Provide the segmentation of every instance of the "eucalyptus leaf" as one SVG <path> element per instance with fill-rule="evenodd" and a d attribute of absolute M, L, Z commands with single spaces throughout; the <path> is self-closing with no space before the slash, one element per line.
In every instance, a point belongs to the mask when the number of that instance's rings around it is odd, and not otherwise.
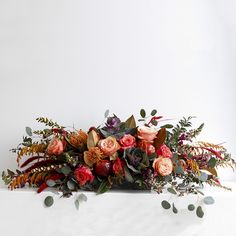
<path fill-rule="evenodd" d="M 79 209 L 79 207 L 80 203 L 78 199 L 76 199 L 74 203 L 75 203 L 75 206 L 78 211 Z"/>
<path fill-rule="evenodd" d="M 208 196 L 204 198 L 203 201 L 206 205 L 210 205 L 215 203 L 215 201 L 213 197 L 209 196 Z"/>
<path fill-rule="evenodd" d="M 173 202 L 172 207 L 172 209 L 173 213 L 177 214 L 178 212 L 177 208 L 175 206 Z"/>
<path fill-rule="evenodd" d="M 204 213 L 201 206 L 198 206 L 196 210 L 196 214 L 199 218 L 203 218 L 204 214 Z"/>
<path fill-rule="evenodd" d="M 169 129 L 173 128 L 173 125 L 169 124 L 167 124 L 160 127 L 163 128 Z"/>
<path fill-rule="evenodd" d="M 177 194 L 177 192 L 172 188 L 167 188 L 167 191 L 171 193 L 172 194 Z"/>
<path fill-rule="evenodd" d="M 47 196 L 44 201 L 45 206 L 47 207 L 51 207 L 53 205 L 54 201 L 53 197 L 51 196 Z"/>
<path fill-rule="evenodd" d="M 146 113 L 144 109 L 141 109 L 140 112 L 141 117 L 144 118 L 146 117 Z"/>
<path fill-rule="evenodd" d="M 190 211 L 194 211 L 195 210 L 195 206 L 193 204 L 189 204 L 188 207 L 189 212 Z"/>
<path fill-rule="evenodd" d="M 168 201 L 164 200 L 161 202 L 162 207 L 165 209 L 170 209 L 171 207 L 170 203 Z"/>
<path fill-rule="evenodd" d="M 70 190 L 74 190 L 76 186 L 75 182 L 71 180 L 67 181 L 67 186 Z"/>
<path fill-rule="evenodd" d="M 107 109 L 104 114 L 105 118 L 107 118 L 109 114 L 110 110 L 109 112 L 109 109 Z"/>
<path fill-rule="evenodd" d="M 200 181 L 204 182 L 208 180 L 208 175 L 204 172 L 200 172 L 199 179 Z"/>
<path fill-rule="evenodd" d="M 69 166 L 64 166 L 63 168 L 62 166 L 61 172 L 65 175 L 66 175 L 70 174 L 72 170 L 71 169 Z"/>
<path fill-rule="evenodd" d="M 32 129 L 30 127 L 26 127 L 25 130 L 28 136 L 32 136 Z"/>
<path fill-rule="evenodd" d="M 56 184 L 57 183 L 53 180 L 49 179 L 46 181 L 47 186 L 52 187 L 54 187 Z"/>
<path fill-rule="evenodd" d="M 155 110 L 154 108 L 151 113 L 151 116 L 155 116 L 157 112 L 156 108 Z"/>
<path fill-rule="evenodd" d="M 83 193 L 79 194 L 80 195 L 76 198 L 80 201 L 78 202 L 87 202 L 87 196 L 84 194 Z"/>

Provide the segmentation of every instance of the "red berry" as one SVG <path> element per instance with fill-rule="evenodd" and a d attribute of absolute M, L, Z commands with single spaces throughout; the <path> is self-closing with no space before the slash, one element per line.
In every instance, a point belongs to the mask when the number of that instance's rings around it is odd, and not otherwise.
<path fill-rule="evenodd" d="M 111 172 L 111 170 L 112 166 L 110 161 L 108 160 L 103 160 L 99 162 L 98 162 L 95 167 L 95 173 L 99 176 L 103 177 L 107 177 Z"/>

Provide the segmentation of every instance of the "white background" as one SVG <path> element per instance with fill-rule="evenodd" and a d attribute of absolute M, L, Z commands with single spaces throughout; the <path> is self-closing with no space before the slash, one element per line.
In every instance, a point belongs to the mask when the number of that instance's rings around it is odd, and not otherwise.
<path fill-rule="evenodd" d="M 142 0 L 72 0 L 68 1 L 52 0 L 0 0 L 0 126 L 0 170 L 7 168 L 15 168 L 15 156 L 7 151 L 20 142 L 26 126 L 36 127 L 35 118 L 39 116 L 46 116 L 66 125 L 86 129 L 92 125 L 98 125 L 102 122 L 104 111 L 108 108 L 125 119 L 132 113 L 138 114 L 140 108 L 152 109 L 157 108 L 159 114 L 176 121 L 183 116 L 193 115 L 197 116 L 196 125 L 205 122 L 206 127 L 200 138 L 217 143 L 226 142 L 226 147 L 236 157 L 235 134 L 235 117 L 236 35 L 236 0 L 180 0 L 176 1 Z M 236 179 L 235 173 L 223 173 L 223 179 Z"/>

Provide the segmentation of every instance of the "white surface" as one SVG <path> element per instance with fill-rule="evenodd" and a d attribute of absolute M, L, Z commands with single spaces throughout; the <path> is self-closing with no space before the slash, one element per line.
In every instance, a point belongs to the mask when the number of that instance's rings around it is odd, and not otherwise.
<path fill-rule="evenodd" d="M 197 201 L 196 196 L 190 196 L 186 198 L 175 199 L 176 206 L 180 209 L 177 215 L 165 210 L 160 206 L 161 200 L 169 200 L 170 194 L 164 194 L 160 195 L 148 193 L 138 193 L 110 192 L 97 196 L 93 193 L 84 192 L 88 198 L 87 202 L 81 204 L 79 211 L 76 210 L 73 197 L 68 199 L 62 199 L 54 195 L 50 192 L 44 192 L 41 194 L 37 194 L 31 190 L 21 190 L 10 192 L 5 189 L 0 189 L 0 209 L 1 235 L 8 236 L 18 235 L 19 236 L 50 236 L 54 235 L 59 236 L 74 236 L 78 235 L 89 236 L 119 236 L 123 235 L 138 236 L 151 236 L 155 235 L 162 236 L 170 235 L 183 236 L 207 236 L 211 235 L 218 236 L 236 236 L 235 221 L 235 215 L 236 207 L 234 203 L 236 197 L 235 192 L 227 192 L 212 188 L 205 191 L 206 195 L 212 195 L 215 199 L 215 205 L 204 206 L 205 215 L 203 219 L 198 218 L 195 214 L 185 209 L 188 203 L 192 203 Z M 50 208 L 44 208 L 43 201 L 46 195 L 52 195 L 55 199 L 55 204 Z M 228 183 L 229 186 L 236 188 L 236 184 Z"/>
<path fill-rule="evenodd" d="M 7 151 L 21 141 L 25 126 L 37 127 L 33 119 L 39 116 L 46 116 L 66 125 L 86 129 L 92 125 L 98 125 L 103 119 L 104 111 L 108 108 L 125 119 L 132 113 L 137 113 L 141 107 L 150 109 L 157 108 L 159 113 L 167 118 L 179 119 L 183 116 L 194 115 L 198 117 L 197 124 L 205 121 L 206 127 L 201 138 L 218 143 L 225 142 L 230 151 L 236 157 L 235 132 L 235 107 L 236 13 L 236 0 L 181 0 L 177 1 L 165 0 L 73 0 L 69 1 L 63 0 L 0 0 L 0 107 L 1 111 L 0 122 L 1 126 L 0 139 L 0 169 L 15 168 L 15 157 Z M 223 177 L 236 179 L 235 175 L 230 174 Z"/>

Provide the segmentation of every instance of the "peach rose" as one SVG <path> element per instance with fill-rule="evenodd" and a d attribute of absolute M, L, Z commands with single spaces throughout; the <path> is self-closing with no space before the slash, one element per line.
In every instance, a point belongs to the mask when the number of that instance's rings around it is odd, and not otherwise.
<path fill-rule="evenodd" d="M 64 149 L 64 145 L 62 141 L 59 139 L 55 138 L 51 140 L 47 148 L 47 153 L 50 155 L 59 155 L 63 153 Z"/>
<path fill-rule="evenodd" d="M 110 156 L 114 154 L 114 153 L 120 149 L 120 145 L 119 144 L 114 137 L 113 137 L 110 136 L 105 139 L 99 141 L 98 145 L 105 155 Z"/>
<path fill-rule="evenodd" d="M 163 157 L 158 157 L 160 158 L 156 158 L 153 163 L 153 167 L 156 172 L 160 175 L 162 176 L 166 176 L 172 173 L 173 169 L 173 164 L 171 160 L 171 159 Z"/>
<path fill-rule="evenodd" d="M 157 132 L 155 128 L 154 127 L 140 126 L 142 127 L 138 127 L 137 131 L 138 135 L 138 138 L 144 140 L 148 142 L 152 142 L 155 138 L 157 134 Z"/>
<path fill-rule="evenodd" d="M 136 142 L 135 137 L 131 136 L 133 135 L 128 134 L 126 135 L 124 135 L 119 141 L 121 145 L 122 149 L 124 149 L 131 148 L 136 146 Z"/>

